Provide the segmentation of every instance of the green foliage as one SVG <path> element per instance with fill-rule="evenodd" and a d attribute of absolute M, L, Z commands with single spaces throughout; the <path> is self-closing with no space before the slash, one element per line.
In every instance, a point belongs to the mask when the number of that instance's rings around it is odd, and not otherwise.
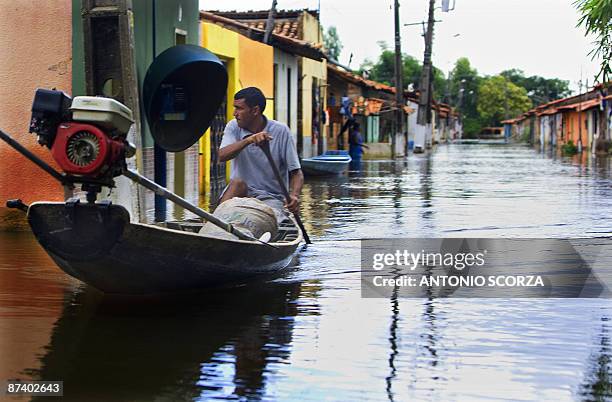
<path fill-rule="evenodd" d="M 469 60 L 464 57 L 457 60 L 451 73 L 450 94 L 450 103 L 459 109 L 460 113 L 466 118 L 478 119 L 477 102 L 478 88 L 482 79 L 478 74 L 477 70 L 471 67 Z"/>
<path fill-rule="evenodd" d="M 395 86 L 395 55 L 394 51 L 390 50 L 385 42 L 379 42 L 381 53 L 376 61 L 367 60 L 360 66 L 360 73 L 366 72 L 370 79 L 393 86 Z M 421 79 L 422 69 L 422 64 L 414 57 L 403 53 L 402 58 L 402 68 L 403 86 L 407 88 L 411 85 L 415 90 L 419 88 Z M 433 76 L 434 98 L 442 100 L 446 86 L 446 80 L 442 71 L 434 66 L 433 71 Z"/>
<path fill-rule="evenodd" d="M 341 42 L 335 26 L 330 26 L 324 34 L 323 36 L 324 42 L 324 46 L 329 56 L 334 60 L 338 61 L 342 50 L 343 46 Z"/>
<path fill-rule="evenodd" d="M 403 78 L 404 86 L 408 87 L 411 83 L 414 89 L 419 87 L 421 78 L 422 66 L 420 62 L 415 58 L 411 56 L 403 54 Z"/>
<path fill-rule="evenodd" d="M 567 143 L 563 144 L 561 148 L 563 155 L 575 155 L 578 151 L 577 147 L 574 145 L 572 140 L 569 140 Z"/>
<path fill-rule="evenodd" d="M 587 35 L 591 34 L 596 37 L 593 50 L 590 53 L 594 59 L 600 59 L 601 63 L 600 70 L 595 79 L 604 82 L 608 82 L 612 77 L 612 70 L 610 65 L 612 58 L 612 0 L 577 0 L 574 4 L 582 15 L 579 20 L 578 26 L 585 26 Z"/>
<path fill-rule="evenodd" d="M 477 136 L 484 126 L 498 126 L 501 120 L 518 116 L 528 110 L 535 104 L 540 104 L 571 95 L 567 81 L 536 76 L 526 77 L 523 71 L 518 69 L 509 69 L 494 77 L 483 77 L 472 66 L 468 58 L 462 57 L 457 60 L 448 80 L 440 69 L 433 67 L 433 79 L 434 97 L 438 102 L 443 101 L 458 109 L 462 117 L 464 135 L 468 138 Z M 361 73 L 367 72 L 370 79 L 394 86 L 394 67 L 395 55 L 384 42 L 379 42 L 381 53 L 376 61 L 367 60 L 360 66 Z M 421 77 L 422 65 L 414 56 L 402 54 L 404 88 L 411 86 L 415 89 L 419 89 Z"/>
<path fill-rule="evenodd" d="M 529 97 L 534 105 L 546 103 L 569 96 L 571 93 L 569 86 L 569 81 L 557 79 L 549 79 L 538 76 L 534 76 L 526 77 L 521 69 L 510 69 L 499 73 L 516 85 L 525 88 Z"/>
<path fill-rule="evenodd" d="M 387 48 L 386 42 L 379 42 L 381 53 L 376 62 L 367 59 L 360 67 L 361 72 L 367 72 L 369 78 L 388 85 L 395 86 L 395 53 Z M 422 66 L 417 59 L 404 53 L 402 56 L 403 70 L 403 84 L 406 89 L 411 83 L 416 88 L 420 80 Z"/>
<path fill-rule="evenodd" d="M 445 95 L 447 84 L 447 80 L 443 71 L 439 69 L 434 66 L 432 76 L 433 74 L 433 88 L 434 98 L 440 101 L 446 101 L 446 93 Z"/>
<path fill-rule="evenodd" d="M 524 131 L 520 139 L 520 142 L 527 143 L 530 141 L 530 130 L 528 126 Z"/>
<path fill-rule="evenodd" d="M 478 117 L 464 117 L 463 122 L 463 138 L 477 138 L 479 133 L 482 131 L 483 125 Z"/>
<path fill-rule="evenodd" d="M 375 63 L 367 59 L 360 67 L 361 72 L 367 72 L 368 77 L 373 80 L 390 85 L 394 85 L 394 53 L 386 48 L 384 44 L 378 44 L 381 45 L 381 53 L 378 59 Z"/>
<path fill-rule="evenodd" d="M 477 109 L 483 123 L 490 126 L 498 126 L 501 120 L 519 115 L 532 108 L 532 103 L 528 96 L 525 88 L 517 86 L 503 76 L 499 75 L 492 77 L 486 78 L 481 84 L 478 91 L 478 102 Z"/>

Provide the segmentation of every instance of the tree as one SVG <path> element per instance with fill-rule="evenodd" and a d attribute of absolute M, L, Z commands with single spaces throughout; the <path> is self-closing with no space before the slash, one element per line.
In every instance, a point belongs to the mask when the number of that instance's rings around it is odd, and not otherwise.
<path fill-rule="evenodd" d="M 422 67 L 421 63 L 414 57 L 409 55 L 403 54 L 403 82 L 407 88 L 411 83 L 415 90 L 419 87 L 421 75 Z"/>
<path fill-rule="evenodd" d="M 516 85 L 525 88 L 533 104 L 540 104 L 547 103 L 551 101 L 569 96 L 571 92 L 569 88 L 569 81 L 557 79 L 549 79 L 538 76 L 534 76 L 526 77 L 523 71 L 519 69 L 510 69 L 499 73 Z"/>
<path fill-rule="evenodd" d="M 463 57 L 457 60 L 451 73 L 450 86 L 450 95 L 451 105 L 459 110 L 463 119 L 463 127 L 464 133 L 468 136 L 478 134 L 483 126 L 480 120 L 480 116 L 477 109 L 478 89 L 483 77 L 480 77 L 476 69 L 473 69 L 468 58 Z"/>
<path fill-rule="evenodd" d="M 445 95 L 447 82 L 444 72 L 437 67 L 433 66 L 432 74 L 433 76 L 432 83 L 433 81 L 433 89 L 434 99 L 440 102 L 444 101 Z"/>
<path fill-rule="evenodd" d="M 360 68 L 362 75 L 365 71 L 369 79 L 383 83 L 391 86 L 395 86 L 395 71 L 394 73 L 395 53 L 388 49 L 386 42 L 379 42 L 381 53 L 376 62 L 369 60 L 364 61 Z M 408 88 L 411 83 L 415 90 L 419 88 L 422 68 L 422 64 L 414 57 L 406 54 L 402 54 L 403 74 L 403 80 L 404 88 Z M 446 86 L 444 74 L 440 69 L 434 67 L 433 74 L 434 98 L 438 100 L 442 100 Z"/>
<path fill-rule="evenodd" d="M 612 70 L 610 65 L 612 58 L 612 0 L 577 0 L 574 4 L 582 15 L 579 20 L 578 26 L 585 26 L 587 35 L 591 34 L 595 35 L 596 39 L 593 50 L 590 53 L 594 59 L 600 58 L 601 62 L 600 70 L 595 79 L 597 80 L 601 79 L 601 82 L 608 82 L 612 77 Z"/>
<path fill-rule="evenodd" d="M 324 31 L 324 46 L 327 51 L 328 55 L 334 60 L 338 61 L 342 50 L 343 46 L 341 42 L 335 26 L 328 27 L 326 34 Z"/>
<path fill-rule="evenodd" d="M 378 43 L 381 48 L 381 52 L 376 63 L 368 59 L 364 61 L 360 68 L 361 73 L 366 73 L 369 79 L 393 86 L 394 84 L 394 53 L 386 48 L 386 44 L 382 43 Z"/>
<path fill-rule="evenodd" d="M 484 79 L 479 88 L 478 95 L 478 103 L 477 108 L 483 123 L 491 126 L 495 126 L 499 125 L 501 120 L 519 115 L 530 109 L 532 104 L 525 89 L 514 84 L 503 76 L 500 75 Z"/>

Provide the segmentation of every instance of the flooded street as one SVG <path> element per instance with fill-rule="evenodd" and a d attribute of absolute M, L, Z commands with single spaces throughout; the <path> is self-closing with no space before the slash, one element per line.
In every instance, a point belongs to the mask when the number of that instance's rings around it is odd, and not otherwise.
<path fill-rule="evenodd" d="M 302 195 L 303 220 L 314 244 L 302 248 L 291 267 L 280 276 L 233 289 L 216 290 L 194 297 L 148 300 L 105 297 L 59 271 L 30 234 L 0 233 L 0 379 L 64 380 L 64 400 L 129 401 L 233 399 L 294 400 L 384 400 L 395 401 L 418 400 L 610 400 L 610 322 L 612 303 L 609 299 L 366 299 L 361 297 L 360 240 L 364 238 L 514 237 L 559 238 L 609 236 L 612 226 L 612 160 L 586 157 L 558 158 L 521 145 L 488 144 L 442 145 L 427 155 L 412 155 L 404 161 L 364 161 L 363 170 L 339 178 L 307 180 Z"/>

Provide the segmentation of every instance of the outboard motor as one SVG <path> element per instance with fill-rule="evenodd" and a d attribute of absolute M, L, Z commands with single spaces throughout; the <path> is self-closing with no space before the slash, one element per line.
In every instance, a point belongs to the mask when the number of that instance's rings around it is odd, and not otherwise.
<path fill-rule="evenodd" d="M 132 112 L 128 107 L 111 98 L 88 96 L 78 96 L 72 99 L 62 91 L 38 89 L 33 101 L 30 132 L 37 134 L 39 143 L 49 148 L 55 161 L 64 172 L 70 183 L 81 183 L 88 196 L 88 201 L 93 202 L 103 186 L 114 187 L 114 178 L 126 172 L 126 159 L 135 154 L 135 148 L 127 140 L 127 134 L 134 122 Z M 225 67 L 215 55 L 203 48 L 193 45 L 178 45 L 170 48 L 158 55 L 147 71 L 143 87 L 143 105 L 151 134 L 159 147 L 168 152 L 181 152 L 197 142 L 210 125 L 226 93 L 228 77 Z"/>
<path fill-rule="evenodd" d="M 53 158 L 64 172 L 72 176 L 74 181 L 83 183 L 83 190 L 96 193 L 100 191 L 102 186 L 114 187 L 113 178 L 122 174 L 126 164 L 125 160 L 135 154 L 135 148 L 125 139 L 133 121 L 131 110 L 116 100 L 102 97 L 79 96 L 72 99 L 62 91 L 38 89 L 34 98 L 29 131 L 38 135 L 38 142 L 50 149 Z"/>

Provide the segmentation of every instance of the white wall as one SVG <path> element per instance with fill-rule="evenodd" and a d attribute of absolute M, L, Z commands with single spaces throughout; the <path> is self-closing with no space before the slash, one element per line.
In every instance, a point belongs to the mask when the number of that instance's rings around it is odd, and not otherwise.
<path fill-rule="evenodd" d="M 298 66 L 297 57 L 282 51 L 278 49 L 274 49 L 274 62 L 277 66 L 277 72 L 276 93 L 274 93 L 276 113 L 276 120 L 288 125 L 293 135 L 295 143 L 297 143 L 297 134 L 298 81 Z M 288 74 L 289 68 L 291 71 L 291 98 L 289 103 L 288 94 Z M 290 103 L 290 111 L 288 108 Z"/>
<path fill-rule="evenodd" d="M 415 145 L 416 143 L 417 121 L 417 116 L 418 104 L 408 100 L 407 105 L 415 111 L 407 116 L 407 121 L 408 141 L 415 141 Z"/>
<path fill-rule="evenodd" d="M 418 151 L 424 152 L 426 148 L 426 138 L 428 133 L 431 133 L 431 126 L 415 125 L 415 136 L 414 149 Z"/>

